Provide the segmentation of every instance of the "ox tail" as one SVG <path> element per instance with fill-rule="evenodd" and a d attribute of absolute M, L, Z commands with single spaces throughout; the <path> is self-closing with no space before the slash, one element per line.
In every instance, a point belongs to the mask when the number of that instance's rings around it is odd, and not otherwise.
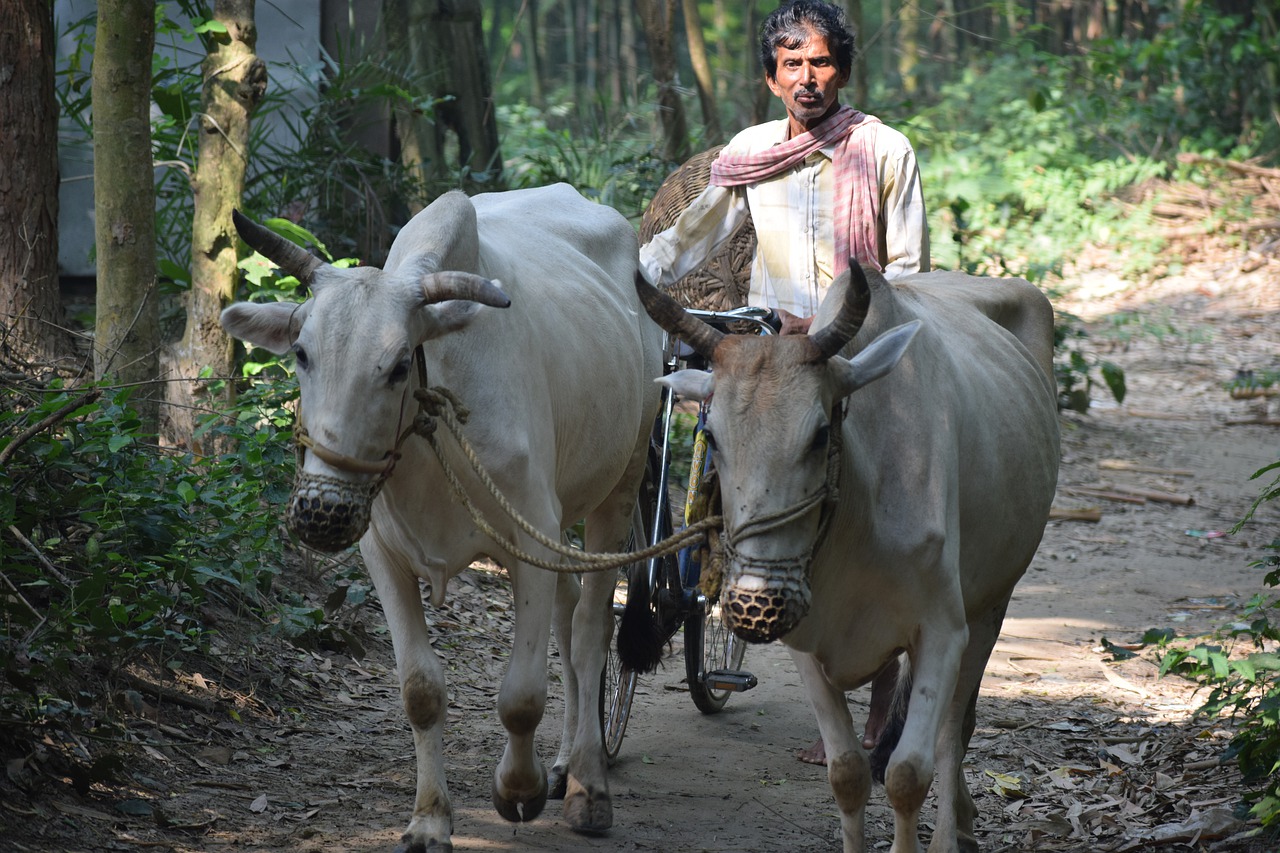
<path fill-rule="evenodd" d="M 628 574 L 628 587 L 627 598 L 617 633 L 617 651 L 623 667 L 644 674 L 655 672 L 662 659 L 666 640 L 656 615 L 650 605 L 652 594 L 647 561 L 639 561 L 631 565 Z"/>
<path fill-rule="evenodd" d="M 909 658 L 906 654 L 900 654 L 896 662 L 889 665 L 896 671 L 896 679 L 893 685 L 883 685 L 892 691 L 884 726 L 871 750 L 870 765 L 873 781 L 884 785 L 887 768 L 890 758 L 900 739 L 904 729 L 912 686 L 912 676 Z M 878 687 L 879 675 L 873 684 L 873 706 L 875 702 L 875 692 Z"/>

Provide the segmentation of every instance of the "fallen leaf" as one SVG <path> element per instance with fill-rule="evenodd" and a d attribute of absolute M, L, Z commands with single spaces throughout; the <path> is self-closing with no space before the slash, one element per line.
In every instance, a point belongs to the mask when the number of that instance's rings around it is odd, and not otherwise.
<path fill-rule="evenodd" d="M 249 806 L 250 810 L 256 813 L 263 813 L 268 807 L 268 799 L 266 794 L 262 794 L 253 801 Z"/>

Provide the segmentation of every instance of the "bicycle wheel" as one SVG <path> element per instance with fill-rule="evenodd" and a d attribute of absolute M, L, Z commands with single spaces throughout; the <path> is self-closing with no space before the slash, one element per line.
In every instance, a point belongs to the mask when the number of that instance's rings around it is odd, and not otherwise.
<path fill-rule="evenodd" d="M 615 643 L 611 640 L 609 644 L 602 679 L 600 716 L 602 729 L 602 737 L 608 762 L 612 764 L 618 756 L 630 717 L 638 676 L 635 670 L 623 666 L 618 654 Z M 618 570 L 614 594 L 611 606 L 614 623 L 612 633 L 615 637 L 624 611 L 627 598 L 627 569 Z M 625 550 L 633 550 L 646 541 L 642 516 L 638 506 L 633 517 L 633 530 Z"/>
<path fill-rule="evenodd" d="M 706 681 L 706 673 L 716 670 L 741 670 L 747 643 L 734 635 L 722 617 L 719 602 L 704 601 L 703 605 L 695 608 L 684 624 L 684 648 L 687 683 L 693 703 L 703 714 L 713 714 L 722 710 L 733 690 L 711 688 Z"/>

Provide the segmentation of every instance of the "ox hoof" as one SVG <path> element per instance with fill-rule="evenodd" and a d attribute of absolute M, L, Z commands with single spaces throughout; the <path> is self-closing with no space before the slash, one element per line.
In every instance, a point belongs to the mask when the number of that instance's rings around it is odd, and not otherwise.
<path fill-rule="evenodd" d="M 612 827 L 612 807 L 611 798 L 608 793 L 597 793 L 594 797 L 584 788 L 575 782 L 572 786 L 573 790 L 566 795 L 563 810 L 563 816 L 566 823 L 573 831 L 586 835 L 602 835 Z"/>
<path fill-rule="evenodd" d="M 545 807 L 548 797 L 548 786 L 545 771 L 542 776 L 540 789 L 531 795 L 517 798 L 509 798 L 502 795 L 495 781 L 492 791 L 492 802 L 498 814 L 506 820 L 515 823 L 532 821 L 539 816 Z"/>
<path fill-rule="evenodd" d="M 567 767 L 559 765 L 554 765 L 548 773 L 548 799 L 553 800 L 563 800 L 566 794 L 568 779 L 568 771 Z"/>
<path fill-rule="evenodd" d="M 421 839 L 415 839 L 405 834 L 400 843 L 394 850 L 394 853 L 453 853 L 453 846 L 451 841 L 441 841 L 433 839 L 425 842 Z"/>

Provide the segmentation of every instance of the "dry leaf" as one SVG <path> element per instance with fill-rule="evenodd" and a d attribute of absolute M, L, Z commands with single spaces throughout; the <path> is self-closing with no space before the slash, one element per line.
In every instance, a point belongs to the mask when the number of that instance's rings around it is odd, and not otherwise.
<path fill-rule="evenodd" d="M 268 799 L 266 794 L 262 794 L 253 801 L 249 806 L 250 810 L 256 813 L 263 813 L 268 807 Z"/>

